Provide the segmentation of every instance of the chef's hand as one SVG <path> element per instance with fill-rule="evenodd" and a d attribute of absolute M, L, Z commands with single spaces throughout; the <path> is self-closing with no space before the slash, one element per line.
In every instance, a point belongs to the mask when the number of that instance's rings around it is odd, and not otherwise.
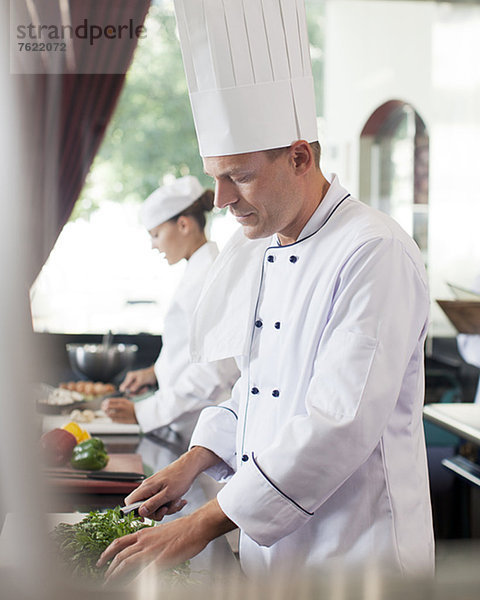
<path fill-rule="evenodd" d="M 124 499 L 125 505 L 144 500 L 146 501 L 137 509 L 140 516 L 150 518 L 158 521 L 162 520 L 165 515 L 177 512 L 182 509 L 187 502 L 181 498 L 189 489 L 197 476 L 204 470 L 220 461 L 219 457 L 208 449 L 198 446 L 191 449 L 165 468 L 145 480 L 130 494 Z"/>
<path fill-rule="evenodd" d="M 120 384 L 119 389 L 122 392 L 127 392 L 131 394 L 137 394 L 146 390 L 149 386 L 153 386 L 157 382 L 153 366 L 147 368 L 131 371 L 127 373 L 122 383 Z"/>
<path fill-rule="evenodd" d="M 112 397 L 104 400 L 101 405 L 102 410 L 115 422 L 124 423 L 137 423 L 134 407 L 134 403 L 126 398 L 120 397 Z"/>
<path fill-rule="evenodd" d="M 105 574 L 107 583 L 117 580 L 127 581 L 133 579 L 148 563 L 153 563 L 160 568 L 167 568 L 175 566 L 197 555 L 212 540 L 237 527 L 223 512 L 215 498 L 195 512 L 187 516 L 150 528 L 146 528 L 139 531 L 114 540 L 102 554 L 97 563 L 98 568 L 112 561 Z"/>

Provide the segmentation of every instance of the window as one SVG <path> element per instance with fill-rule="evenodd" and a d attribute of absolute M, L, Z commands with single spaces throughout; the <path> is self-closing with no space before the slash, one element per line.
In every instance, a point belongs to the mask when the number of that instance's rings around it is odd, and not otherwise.
<path fill-rule="evenodd" d="M 140 203 L 156 188 L 172 178 L 190 174 L 197 176 L 207 188 L 212 182 L 204 176 L 196 139 L 173 10 L 173 1 L 159 0 L 153 2 L 145 23 L 147 34 L 139 43 L 115 112 L 73 213 L 31 290 L 31 301 L 33 322 L 35 331 L 58 333 L 103 333 L 111 329 L 113 333 L 161 333 L 166 309 L 183 270 L 182 263 L 170 268 L 150 246 L 149 236 L 137 220 Z M 324 1 L 306 0 L 319 115 L 322 111 L 323 45 L 323 23 Z M 211 237 L 221 248 L 238 224 L 229 214 L 219 213 L 211 221 Z"/>
<path fill-rule="evenodd" d="M 414 239 L 422 252 L 426 265 L 428 254 L 428 182 L 429 160 L 429 139 L 424 122 L 412 106 L 404 102 L 392 100 L 382 105 L 371 115 L 362 131 L 360 143 L 360 199 L 392 216 Z"/>

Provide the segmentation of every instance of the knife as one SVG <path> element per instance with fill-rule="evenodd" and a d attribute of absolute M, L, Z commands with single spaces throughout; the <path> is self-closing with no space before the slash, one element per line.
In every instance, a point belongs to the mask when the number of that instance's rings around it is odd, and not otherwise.
<path fill-rule="evenodd" d="M 138 509 L 145 501 L 146 500 L 142 500 L 125 506 L 120 508 L 120 512 L 122 516 L 125 516 L 132 512 L 133 512 L 135 516 L 139 516 L 138 513 Z"/>
<path fill-rule="evenodd" d="M 142 473 L 128 472 L 84 472 L 51 471 L 46 473 L 47 477 L 60 478 L 89 479 L 119 481 L 140 481 L 146 478 L 146 475 Z"/>
<path fill-rule="evenodd" d="M 128 514 L 133 512 L 134 515 L 138 517 L 139 516 L 138 511 L 139 507 L 147 500 L 145 498 L 144 500 L 138 501 L 134 503 L 124 506 L 120 508 L 120 512 L 123 517 L 127 516 Z M 166 502 L 168 503 L 164 504 L 157 509 L 168 507 L 173 503 L 170 502 Z"/>

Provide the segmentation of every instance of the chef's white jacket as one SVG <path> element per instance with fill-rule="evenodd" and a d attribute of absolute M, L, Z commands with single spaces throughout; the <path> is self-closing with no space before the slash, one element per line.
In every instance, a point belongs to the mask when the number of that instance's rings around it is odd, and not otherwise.
<path fill-rule="evenodd" d="M 457 343 L 459 351 L 463 359 L 468 363 L 480 369 L 480 335 L 459 334 L 457 337 Z M 474 283 L 473 290 L 480 293 L 480 275 Z M 480 381 L 479 379 L 475 399 L 475 403 L 480 403 Z"/>
<path fill-rule="evenodd" d="M 248 241 L 238 232 L 218 259 L 200 300 L 192 330 L 192 354 L 195 360 L 212 360 L 235 354 L 242 373 L 228 402 L 204 409 L 190 443 L 213 450 L 223 461 L 208 472 L 218 480 L 228 481 L 218 495 L 219 504 L 227 516 L 240 527 L 240 559 L 247 574 L 274 569 L 311 568 L 338 559 L 351 566 L 372 559 L 405 574 L 432 572 L 434 547 L 422 413 L 424 390 L 424 346 L 429 316 L 427 281 L 421 255 L 413 241 L 392 219 L 352 198 L 334 175 L 328 192 L 294 245 L 279 246 L 276 239 Z"/>
<path fill-rule="evenodd" d="M 230 359 L 204 364 L 192 364 L 190 360 L 189 342 L 191 325 L 195 307 L 208 271 L 218 254 L 217 244 L 208 241 L 196 251 L 189 259 L 184 273 L 165 317 L 162 349 L 156 362 L 154 368 L 159 388 L 157 392 L 147 399 L 138 402 L 134 405 L 137 420 L 142 430 L 148 432 L 167 425 L 189 439 L 201 410 L 206 406 L 220 402 L 229 398 L 231 389 L 239 374 L 235 361 Z"/>

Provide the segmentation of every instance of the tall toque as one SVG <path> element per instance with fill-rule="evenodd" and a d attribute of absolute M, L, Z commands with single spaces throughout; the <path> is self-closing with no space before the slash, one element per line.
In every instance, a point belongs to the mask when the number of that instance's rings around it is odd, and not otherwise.
<path fill-rule="evenodd" d="M 304 0 L 175 0 L 175 8 L 185 71 L 201 156 L 220 156 L 283 147 L 299 139 L 310 142 L 318 140 L 314 93 Z"/>

